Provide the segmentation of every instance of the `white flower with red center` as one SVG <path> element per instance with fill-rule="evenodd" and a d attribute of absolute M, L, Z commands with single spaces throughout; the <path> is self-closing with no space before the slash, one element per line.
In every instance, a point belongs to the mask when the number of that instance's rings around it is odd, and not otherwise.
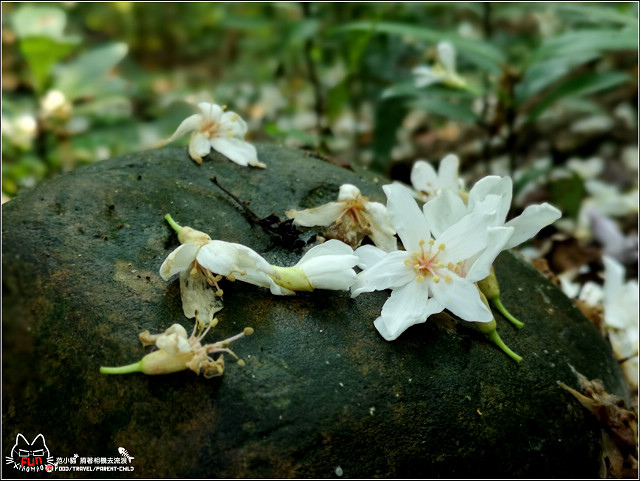
<path fill-rule="evenodd" d="M 173 134 L 165 143 L 171 142 L 188 132 L 194 131 L 189 143 L 189 153 L 192 159 L 199 165 L 202 161 L 202 157 L 207 155 L 212 148 L 239 165 L 265 168 L 267 166 L 258 160 L 256 148 L 244 140 L 248 129 L 245 121 L 236 112 L 225 112 L 226 106 L 203 102 L 198 104 L 201 113 L 192 115 L 184 120 Z"/>
<path fill-rule="evenodd" d="M 488 276 L 490 268 L 501 245 L 510 237 L 512 229 L 507 227 L 490 227 L 496 214 L 493 202 L 488 201 L 479 206 L 484 208 L 464 217 L 434 238 L 430 229 L 431 219 L 422 213 L 406 188 L 395 183 L 383 187 L 388 199 L 387 208 L 393 224 L 406 250 L 385 253 L 371 246 L 364 246 L 355 251 L 361 261 L 359 265 L 363 270 L 351 288 L 353 298 L 364 292 L 392 288 L 392 293 L 374 324 L 383 337 L 388 340 L 394 340 L 411 325 L 424 322 L 431 315 L 447 309 L 465 321 L 480 322 L 490 322 L 494 319 L 491 311 L 483 302 L 474 283 Z M 474 258 L 472 265 L 465 264 L 467 260 Z M 448 215 L 444 212 L 435 215 Z M 488 249 L 490 240 L 493 245 Z"/>
<path fill-rule="evenodd" d="M 362 196 L 360 191 L 356 186 L 349 184 L 343 184 L 339 190 L 338 200 L 314 208 L 303 210 L 291 210 L 284 213 L 297 224 L 306 227 L 321 226 L 330 228 L 327 234 L 331 237 L 344 241 L 353 247 L 358 247 L 365 236 L 369 236 L 375 245 L 386 251 L 397 250 L 397 243 L 395 236 L 395 230 L 392 225 L 385 206 L 377 202 L 372 202 L 366 197 Z"/>

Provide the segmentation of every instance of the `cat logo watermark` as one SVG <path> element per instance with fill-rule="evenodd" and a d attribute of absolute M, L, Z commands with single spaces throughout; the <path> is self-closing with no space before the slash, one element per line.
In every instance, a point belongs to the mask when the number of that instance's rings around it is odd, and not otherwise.
<path fill-rule="evenodd" d="M 43 434 L 38 434 L 30 444 L 20 432 L 16 437 L 16 441 L 11 451 L 11 456 L 6 457 L 6 464 L 12 464 L 14 468 L 24 472 L 44 472 L 50 473 L 54 471 L 69 472 L 131 472 L 135 469 L 131 464 L 134 459 L 124 447 L 117 447 L 117 453 L 110 457 L 102 456 L 81 456 L 77 454 L 67 457 L 57 457 L 55 461 L 47 446 Z"/>
<path fill-rule="evenodd" d="M 18 433 L 16 437 L 15 443 L 11 451 L 11 455 L 6 457 L 6 464 L 13 464 L 14 468 L 24 472 L 53 471 L 54 466 L 53 459 L 47 446 L 43 434 L 38 434 L 30 444 L 22 434 Z"/>

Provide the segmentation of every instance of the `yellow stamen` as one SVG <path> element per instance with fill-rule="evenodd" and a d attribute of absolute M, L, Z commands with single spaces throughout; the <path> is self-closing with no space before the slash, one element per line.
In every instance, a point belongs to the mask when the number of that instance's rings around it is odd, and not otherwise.
<path fill-rule="evenodd" d="M 431 238 L 428 242 L 429 245 L 434 245 L 434 240 L 432 239 Z"/>
<path fill-rule="evenodd" d="M 425 277 L 421 275 L 420 275 L 416 277 L 417 282 L 423 282 L 425 279 Z"/>
<path fill-rule="evenodd" d="M 419 245 L 422 246 L 425 244 L 425 240 L 423 239 L 422 238 L 419 242 Z"/>
<path fill-rule="evenodd" d="M 434 282 L 437 283 L 440 281 L 440 277 L 438 276 L 434 276 L 433 279 Z"/>
<path fill-rule="evenodd" d="M 411 260 L 407 258 L 406 260 L 405 258 L 404 264 L 407 265 L 407 266 L 411 264 Z"/>
<path fill-rule="evenodd" d="M 438 249 L 442 251 L 446 250 L 445 249 L 445 245 L 444 243 L 440 243 L 438 246 Z"/>
<path fill-rule="evenodd" d="M 450 283 L 452 282 L 452 278 L 448 275 L 446 275 L 445 278 L 445 282 Z"/>

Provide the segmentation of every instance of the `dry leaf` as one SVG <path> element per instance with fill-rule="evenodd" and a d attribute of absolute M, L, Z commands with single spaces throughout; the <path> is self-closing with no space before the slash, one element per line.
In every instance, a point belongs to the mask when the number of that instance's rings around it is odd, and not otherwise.
<path fill-rule="evenodd" d="M 571 369 L 577 377 L 583 394 L 559 381 L 560 386 L 571 393 L 580 403 L 597 417 L 603 427 L 602 436 L 602 477 L 627 478 L 637 478 L 638 471 L 637 460 L 637 423 L 635 414 L 625 408 L 624 400 L 616 395 L 607 393 L 601 380 L 597 379 L 589 381 L 586 377 L 579 373 L 570 365 Z"/>

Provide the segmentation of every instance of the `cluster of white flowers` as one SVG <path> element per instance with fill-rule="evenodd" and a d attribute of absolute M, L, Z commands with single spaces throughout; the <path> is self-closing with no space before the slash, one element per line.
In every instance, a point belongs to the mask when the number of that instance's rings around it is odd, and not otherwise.
<path fill-rule="evenodd" d="M 459 159 L 454 155 L 447 155 L 440 163 L 438 172 L 427 162 L 419 161 L 414 164 L 411 175 L 413 190 L 399 183 L 382 186 L 387 198 L 387 206 L 367 200 L 354 185 L 346 184 L 341 187 L 338 201 L 302 211 L 291 210 L 285 214 L 301 226 L 330 226 L 329 232 L 356 247 L 357 264 L 361 271 L 349 287 L 353 297 L 370 291 L 391 289 L 392 293 L 374 324 L 385 340 L 394 340 L 412 325 L 426 321 L 429 316 L 447 309 L 461 319 L 486 325 L 480 328 L 514 359 L 521 359 L 504 345 L 495 332 L 495 321 L 489 305 L 489 301 L 517 327 L 524 326 L 506 310 L 499 299 L 499 288 L 491 265 L 501 251 L 515 247 L 534 236 L 544 227 L 561 217 L 560 211 L 547 203 L 529 206 L 519 216 L 507 221 L 512 199 L 512 182 L 509 177 L 487 176 L 476 183 L 468 193 L 461 190 L 464 184 L 458 177 Z M 367 234 L 375 245 L 359 245 Z M 426 201 L 421 211 L 414 198 Z M 404 250 L 398 250 L 395 232 L 402 243 Z"/>

